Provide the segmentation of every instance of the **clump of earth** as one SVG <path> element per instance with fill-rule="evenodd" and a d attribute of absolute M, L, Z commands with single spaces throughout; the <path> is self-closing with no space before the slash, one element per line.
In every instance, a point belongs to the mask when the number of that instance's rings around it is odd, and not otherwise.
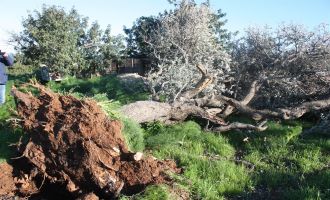
<path fill-rule="evenodd" d="M 22 119 L 22 126 L 28 135 L 27 140 L 19 145 L 20 156 L 13 163 L 15 170 L 9 165 L 0 166 L 6 174 L 1 173 L 0 195 L 6 198 L 15 195 L 35 197 L 46 194 L 50 196 L 54 192 L 68 199 L 95 199 L 102 198 L 109 199 L 117 197 L 121 193 L 129 195 L 142 191 L 148 185 L 152 184 L 171 183 L 170 174 L 181 172 L 173 160 L 158 160 L 154 157 L 129 151 L 121 132 L 122 126 L 121 121 L 110 119 L 93 100 L 80 100 L 75 97 L 57 94 L 40 85 L 33 85 L 37 90 L 38 94 L 34 94 L 22 92 L 17 89 L 12 89 L 16 100 L 18 114 Z"/>

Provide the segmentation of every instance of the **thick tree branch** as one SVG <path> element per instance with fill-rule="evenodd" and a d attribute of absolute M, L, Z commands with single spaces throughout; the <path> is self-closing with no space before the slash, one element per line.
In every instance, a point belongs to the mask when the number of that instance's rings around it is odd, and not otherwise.
<path fill-rule="evenodd" d="M 291 119 L 296 119 L 301 117 L 306 113 L 313 111 L 316 111 L 328 108 L 330 108 L 330 99 L 307 102 L 306 102 L 296 107 L 283 108 L 279 108 L 275 110 L 274 111 L 265 109 L 263 110 L 257 110 L 246 105 L 245 105 L 239 101 L 236 100 L 228 97 L 227 97 L 222 96 L 217 98 L 233 106 L 243 114 L 250 116 L 255 120 L 259 120 L 263 118 L 278 118 L 286 120 Z"/>
<path fill-rule="evenodd" d="M 212 129 L 212 131 L 217 132 L 224 132 L 237 129 L 251 130 L 258 131 L 263 131 L 267 129 L 266 122 L 267 121 L 263 121 L 263 122 L 256 126 L 254 125 L 241 123 L 239 122 L 234 122 L 228 125 L 224 126 L 220 126 Z"/>
<path fill-rule="evenodd" d="M 241 105 L 246 105 L 252 100 L 256 93 L 259 89 L 260 88 L 260 84 L 258 84 L 258 81 L 253 81 L 253 83 L 251 85 L 250 89 L 248 93 L 243 100 L 239 101 Z M 229 104 L 227 106 L 221 115 L 224 119 L 225 118 L 231 114 L 232 114 L 235 108 L 235 107 Z"/>
<path fill-rule="evenodd" d="M 197 69 L 202 73 L 202 77 L 201 78 L 194 88 L 183 93 L 182 96 L 185 99 L 190 99 L 194 97 L 204 90 L 204 89 L 214 81 L 214 77 L 213 77 L 207 73 L 207 72 L 203 65 L 199 64 L 195 66 L 197 67 Z"/>
<path fill-rule="evenodd" d="M 185 120 L 188 116 L 195 116 L 200 118 L 205 119 L 215 124 L 222 125 L 227 125 L 227 124 L 223 119 L 216 116 L 212 111 L 213 110 L 207 110 L 198 106 L 192 105 L 182 105 L 178 107 L 173 107 L 170 114 L 171 114 L 171 119 L 177 121 L 181 121 Z"/>

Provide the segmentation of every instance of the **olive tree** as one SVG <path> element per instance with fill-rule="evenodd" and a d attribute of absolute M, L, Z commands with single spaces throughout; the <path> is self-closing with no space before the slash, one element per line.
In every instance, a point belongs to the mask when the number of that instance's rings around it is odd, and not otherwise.
<path fill-rule="evenodd" d="M 158 101 L 142 101 L 123 106 L 121 110 L 124 114 L 134 119 L 140 123 L 157 120 L 165 122 L 181 121 L 192 115 L 203 119 L 215 125 L 213 131 L 225 131 L 237 128 L 242 129 L 264 130 L 266 128 L 263 123 L 256 125 L 244 124 L 236 122 L 231 124 L 225 122 L 225 115 L 231 114 L 226 107 L 227 100 L 223 94 L 230 94 L 230 90 L 226 85 L 231 75 L 230 65 L 231 59 L 226 49 L 219 39 L 219 29 L 215 29 L 214 22 L 215 18 L 215 14 L 206 2 L 198 5 L 194 1 L 188 0 L 183 0 L 175 3 L 175 9 L 170 11 L 166 11 L 158 16 L 156 23 L 152 23 L 154 29 L 143 29 L 138 36 L 139 41 L 135 43 L 137 48 L 141 44 L 148 49 L 148 56 L 152 61 L 153 65 L 146 78 L 151 87 L 153 94 L 155 100 L 165 100 L 164 104 Z M 240 102 L 245 105 L 250 101 L 256 91 L 256 84 L 253 84 L 247 96 Z M 165 97 L 164 99 L 158 97 Z"/>
<path fill-rule="evenodd" d="M 252 28 L 248 29 L 245 36 L 237 41 L 234 49 L 232 53 L 233 63 L 232 62 L 233 69 L 236 73 L 236 81 L 241 88 L 237 90 L 237 95 L 240 95 L 245 86 L 258 79 L 265 81 L 255 102 L 260 107 L 280 107 L 297 105 L 306 101 L 321 99 L 329 93 L 328 89 L 330 85 L 329 75 L 330 63 L 330 37 L 329 26 L 324 24 L 320 25 L 312 31 L 307 30 L 304 26 L 295 24 L 283 24 L 274 30 L 268 27 L 262 28 Z"/>
<path fill-rule="evenodd" d="M 191 98 L 203 91 L 220 93 L 225 91 L 224 82 L 230 69 L 230 57 L 224 48 L 221 43 L 217 42 L 217 36 L 212 26 L 213 12 L 207 4 L 196 5 L 193 1 L 184 0 L 180 2 L 174 10 L 163 14 L 159 15 L 158 22 L 152 31 L 148 34 L 144 36 L 143 40 L 151 49 L 149 56 L 152 58 L 154 66 L 148 73 L 147 78 L 150 82 L 156 96 L 161 95 L 170 101 L 174 101 L 179 97 Z"/>
<path fill-rule="evenodd" d="M 262 103 L 267 103 L 267 99 L 259 99 L 260 95 L 267 98 L 272 95 L 283 94 L 293 94 L 298 91 L 305 93 L 307 87 L 303 85 L 297 86 L 298 82 L 303 83 L 308 82 L 314 84 L 316 79 L 320 79 L 324 84 L 328 84 L 329 76 L 317 76 L 327 72 L 329 65 L 329 33 L 325 25 L 312 33 L 297 25 L 288 25 L 274 31 L 267 29 L 249 29 L 245 37 L 239 40 L 231 42 L 225 45 L 218 41 L 211 21 L 212 11 L 207 4 L 196 5 L 193 1 L 184 0 L 177 3 L 174 10 L 159 15 L 155 28 L 147 34 L 140 34 L 144 45 L 148 45 L 154 66 L 148 74 L 147 78 L 151 84 L 154 96 L 162 95 L 166 97 L 165 102 L 151 101 L 143 101 L 125 105 L 122 109 L 123 113 L 141 123 L 157 120 L 165 122 L 181 121 L 190 116 L 194 116 L 206 120 L 208 124 L 212 124 L 212 130 L 219 132 L 235 129 L 250 129 L 263 132 L 267 127 L 265 123 L 267 119 L 272 118 L 284 120 L 300 118 L 307 113 L 318 111 L 330 108 L 330 99 L 306 99 L 302 102 L 299 97 L 294 99 L 288 104 L 281 104 L 275 107 L 271 106 L 257 107 L 253 106 L 255 96 Z M 248 116 L 255 120 L 255 124 L 245 124 L 237 122 L 230 123 L 226 122 L 226 118 L 236 112 Z M 318 85 L 325 89 L 330 88 L 322 83 Z M 231 53 L 226 52 L 232 47 Z M 267 94 L 263 95 L 267 89 Z"/>

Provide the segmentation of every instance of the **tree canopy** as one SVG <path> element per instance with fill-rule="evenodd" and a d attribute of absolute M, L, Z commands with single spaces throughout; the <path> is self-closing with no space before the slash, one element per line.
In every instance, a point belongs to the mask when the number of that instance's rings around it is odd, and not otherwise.
<path fill-rule="evenodd" d="M 124 46 L 122 37 L 118 36 L 111 36 L 110 31 L 110 25 L 104 32 L 96 21 L 89 28 L 88 23 L 88 18 L 78 14 L 77 10 L 73 8 L 67 13 L 64 8 L 56 6 L 48 6 L 44 5 L 41 11 L 36 10 L 23 20 L 23 31 L 19 34 L 13 36 L 12 40 L 17 43 L 16 47 L 23 55 L 25 63 L 38 65 L 43 64 L 47 65 L 51 71 L 60 72 L 66 74 L 79 74 L 83 72 L 88 73 L 95 73 L 101 70 L 105 67 L 109 66 L 109 60 L 120 58 Z"/>

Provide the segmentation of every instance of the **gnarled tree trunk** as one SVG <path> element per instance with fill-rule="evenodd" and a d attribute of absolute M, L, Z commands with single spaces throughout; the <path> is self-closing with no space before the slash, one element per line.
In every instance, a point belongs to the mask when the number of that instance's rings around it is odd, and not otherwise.
<path fill-rule="evenodd" d="M 193 89 L 183 92 L 175 102 L 169 103 L 164 103 L 153 101 L 140 101 L 123 106 L 121 112 L 125 115 L 140 123 L 158 121 L 166 123 L 170 123 L 182 121 L 186 119 L 190 116 L 198 117 L 207 120 L 215 125 L 212 130 L 218 132 L 223 132 L 235 129 L 246 129 L 258 131 L 264 131 L 267 127 L 264 122 L 270 118 L 283 119 L 281 120 L 296 119 L 301 117 L 305 114 L 314 111 L 330 108 L 330 99 L 306 102 L 296 107 L 280 108 L 272 110 L 258 110 L 248 105 L 252 100 L 260 88 L 261 84 L 257 81 L 253 81 L 249 90 L 245 97 L 241 100 L 237 100 L 233 98 L 222 95 L 215 96 L 213 95 L 205 96 L 201 98 L 196 98 L 208 85 L 212 83 L 213 77 L 207 74 L 206 70 L 200 65 L 196 65 L 202 75 L 201 79 Z M 263 121 L 260 123 L 255 125 L 236 122 L 228 123 L 225 121 L 227 117 L 231 115 L 235 111 L 250 117 L 256 121 Z"/>

